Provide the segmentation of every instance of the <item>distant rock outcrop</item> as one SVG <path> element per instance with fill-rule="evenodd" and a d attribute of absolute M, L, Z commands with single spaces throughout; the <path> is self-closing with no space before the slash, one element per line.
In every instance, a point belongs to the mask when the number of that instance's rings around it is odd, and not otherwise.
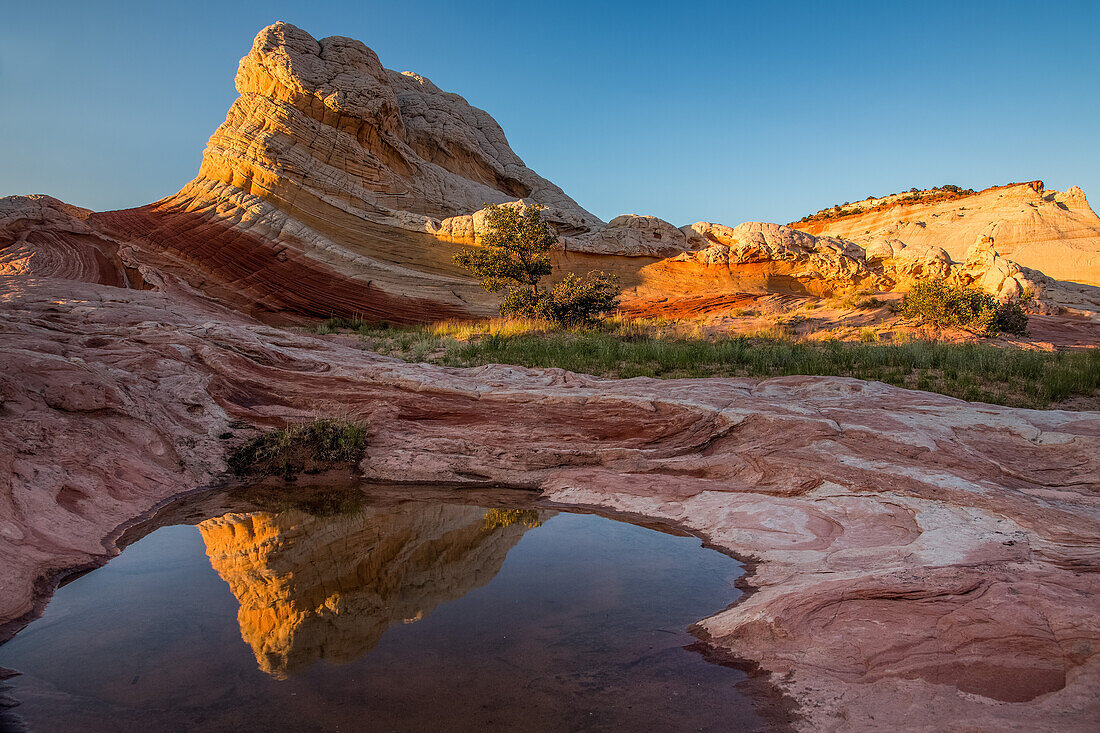
<path fill-rule="evenodd" d="M 867 247 L 884 240 L 897 240 L 908 246 L 942 248 L 956 261 L 964 260 L 972 243 L 984 236 L 994 239 L 1000 254 L 1027 268 L 1040 271 L 1051 278 L 1100 286 L 1100 219 L 1090 207 L 1082 190 L 1075 186 L 1064 192 L 1045 189 L 1042 180 L 995 187 L 967 195 L 947 197 L 913 197 L 903 194 L 857 202 L 842 207 L 843 215 L 792 223 L 792 227 L 814 234 L 841 237 Z"/>
<path fill-rule="evenodd" d="M 422 76 L 384 69 L 375 53 L 359 41 L 339 36 L 318 40 L 293 25 L 279 22 L 259 32 L 250 53 L 241 60 L 235 83 L 240 96 L 208 143 L 193 191 L 199 195 L 211 184 L 223 183 L 263 199 L 306 196 L 307 201 L 287 201 L 288 207 L 310 207 L 312 197 L 364 218 L 381 221 L 393 216 L 407 225 L 417 221 L 423 227 L 430 219 L 472 212 L 486 204 L 522 198 L 565 211 L 587 227 L 601 222 L 578 205 L 559 188 L 527 168 L 509 146 L 503 131 L 489 114 L 468 104 L 460 95 L 442 91 Z"/>

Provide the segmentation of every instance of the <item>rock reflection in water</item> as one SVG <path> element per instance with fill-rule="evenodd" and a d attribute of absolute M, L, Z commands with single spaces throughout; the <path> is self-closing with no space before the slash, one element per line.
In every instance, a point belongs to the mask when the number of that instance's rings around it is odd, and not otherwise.
<path fill-rule="evenodd" d="M 349 663 L 372 649 L 392 624 L 420 620 L 437 607 L 489 582 L 499 571 L 509 550 L 547 513 L 530 510 L 504 511 L 468 506 L 411 502 L 387 508 L 365 507 L 344 515 L 316 516 L 295 508 L 280 512 L 229 513 L 198 524 L 212 566 L 228 584 L 240 605 L 238 616 L 242 639 L 251 646 L 260 669 L 279 680 L 304 670 L 320 659 L 337 664 Z"/>

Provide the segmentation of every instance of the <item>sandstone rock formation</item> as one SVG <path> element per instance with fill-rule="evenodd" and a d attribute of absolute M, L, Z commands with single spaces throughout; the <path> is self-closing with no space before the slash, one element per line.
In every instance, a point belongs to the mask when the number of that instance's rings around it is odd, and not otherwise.
<path fill-rule="evenodd" d="M 980 236 L 968 250 L 963 262 L 954 262 L 947 251 L 942 248 L 928 245 L 907 245 L 899 240 L 886 240 L 869 245 L 865 250 L 866 260 L 873 269 L 879 269 L 888 281 L 886 289 L 907 289 L 920 280 L 941 279 L 963 286 L 986 291 L 1002 299 L 1021 298 L 1029 294 L 1050 299 L 1065 299 L 1066 288 L 1040 272 L 1024 267 L 1000 255 L 990 237 Z"/>
<path fill-rule="evenodd" d="M 964 261 L 968 248 L 979 238 L 985 236 L 993 238 L 1000 254 L 1028 268 L 1040 271 L 1055 279 L 1100 286 L 1100 219 L 1090 207 L 1082 190 L 1075 186 L 1064 192 L 1045 190 L 1042 180 L 996 187 L 972 194 L 933 202 L 907 201 L 904 194 L 858 202 L 842 207 L 853 214 L 809 222 L 795 222 L 790 225 L 813 234 L 840 237 L 865 246 L 881 240 L 898 240 L 909 246 L 944 248 L 955 261 Z"/>
<path fill-rule="evenodd" d="M 660 272 L 670 279 L 681 278 L 684 286 L 696 291 L 752 292 L 756 290 L 772 292 L 800 292 L 815 295 L 829 295 L 836 290 L 851 290 L 865 283 L 878 287 L 887 284 L 866 265 L 863 249 L 841 239 L 816 237 L 781 225 L 751 222 L 733 228 L 706 222 L 700 222 L 685 228 L 685 233 L 698 244 L 696 250 L 650 266 L 647 270 Z M 701 283 L 697 286 L 688 286 L 686 273 Z"/>
<path fill-rule="evenodd" d="M 980 235 L 993 235 L 1001 257 L 1027 251 L 1035 267 L 1086 282 L 1100 247 L 1100 224 L 1079 191 L 1043 192 L 1041 186 L 1007 187 L 922 208 L 895 208 L 802 227 L 820 238 L 775 225 L 747 224 L 734 228 L 703 222 L 680 228 L 652 216 L 622 215 L 605 224 L 524 164 L 509 147 L 501 127 L 487 114 L 418 75 L 386 70 L 369 47 L 341 36 L 318 40 L 290 24 L 278 23 L 262 30 L 238 68 L 236 84 L 240 96 L 206 146 L 198 176 L 175 195 L 136 209 L 94 214 L 46 197 L 12 197 L 0 203 L 0 271 L 61 275 L 121 286 L 198 290 L 233 308 L 275 323 L 337 315 L 410 322 L 493 314 L 497 302 L 450 261 L 457 247 L 478 243 L 487 202 L 540 206 L 561 237 L 554 259 L 559 273 L 604 269 L 620 276 L 628 304 L 743 292 L 831 295 L 861 288 L 904 289 L 910 280 L 949 269 L 938 248 L 962 265 L 966 247 Z M 1042 298 L 1091 314 L 1100 313 L 1100 296 L 1090 292 L 1065 293 L 1047 283 Z M 1018 290 L 1001 262 L 989 278 L 968 266 L 970 280 L 1003 295 Z M 890 223 L 918 212 L 923 219 L 913 226 Z M 891 264 L 882 255 L 886 250 L 902 252 Z M 1027 216 L 1008 211 L 1022 206 Z"/>
<path fill-rule="evenodd" d="M 457 598 L 489 582 L 499 570 L 507 554 L 527 529 L 521 524 L 491 528 L 484 525 L 485 509 L 467 506 L 410 502 L 390 509 L 369 508 L 352 516 L 316 517 L 297 510 L 224 515 L 198 524 L 213 567 L 229 585 L 240 604 L 238 618 L 243 639 L 252 647 L 261 670 L 282 680 L 321 659 L 337 664 L 353 661 L 372 649 L 391 625 L 426 617 L 438 605 Z"/>
<path fill-rule="evenodd" d="M 1098 716 L 1100 620 L 1100 414 L 1008 409 L 842 378 L 603 380 L 564 372 L 500 366 L 461 370 L 406 363 L 258 324 L 200 299 L 69 280 L 0 276 L 0 335 L 5 345 L 0 381 L 0 618 L 11 620 L 33 612 L 35 580 L 108 558 L 117 529 L 171 495 L 212 483 L 224 470 L 225 434 L 240 420 L 260 425 L 321 414 L 348 414 L 365 419 L 372 429 L 362 469 L 376 479 L 491 483 L 536 488 L 558 502 L 606 507 L 675 521 L 755 563 L 747 600 L 701 623 L 712 648 L 755 662 L 798 701 L 805 730 L 942 729 L 946 726 L 1027 730 L 1086 730 Z"/>
<path fill-rule="evenodd" d="M 93 212 L 66 204 L 52 197 L 37 195 L 0 198 L 0 274 L 63 278 L 123 287 L 141 287 L 142 277 L 135 269 L 127 267 L 117 253 L 118 246 L 100 236 L 88 221 Z"/>

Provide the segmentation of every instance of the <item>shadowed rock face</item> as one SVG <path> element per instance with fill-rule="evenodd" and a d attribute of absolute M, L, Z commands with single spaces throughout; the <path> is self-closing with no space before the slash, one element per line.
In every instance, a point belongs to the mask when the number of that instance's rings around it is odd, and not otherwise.
<path fill-rule="evenodd" d="M 439 605 L 458 598 L 493 579 L 507 555 L 526 530 L 523 524 L 486 525 L 484 508 L 446 504 L 406 503 L 390 509 L 369 508 L 346 516 L 317 517 L 298 511 L 228 514 L 198 524 L 213 567 L 229 585 L 240 605 L 238 616 L 242 637 L 252 648 L 261 669 L 276 678 L 284 679 L 322 659 L 337 664 L 353 661 L 372 649 L 392 624 L 419 620 Z"/>

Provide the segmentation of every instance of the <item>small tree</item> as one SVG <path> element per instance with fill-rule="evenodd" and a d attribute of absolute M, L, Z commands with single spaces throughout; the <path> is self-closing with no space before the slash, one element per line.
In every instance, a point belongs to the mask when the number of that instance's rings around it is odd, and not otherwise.
<path fill-rule="evenodd" d="M 539 213 L 542 207 L 528 206 L 522 209 L 498 205 L 489 205 L 485 217 L 485 233 L 481 236 L 482 248 L 465 248 L 454 254 L 453 261 L 480 279 L 483 288 L 492 294 L 504 291 L 503 300 L 499 307 L 500 314 L 547 319 L 563 325 L 574 325 L 588 321 L 618 305 L 619 296 L 618 279 L 609 273 L 591 272 L 583 279 L 571 273 L 549 292 L 539 284 L 552 270 L 549 252 L 556 241 L 555 233 Z"/>
<path fill-rule="evenodd" d="M 540 291 L 539 281 L 551 272 L 549 252 L 556 240 L 554 233 L 539 212 L 541 207 L 527 207 L 521 211 L 516 208 L 489 204 L 485 217 L 486 230 L 482 237 L 483 248 L 473 249 L 465 248 L 453 255 L 454 262 L 470 271 L 488 292 L 527 290 L 533 295 Z"/>

